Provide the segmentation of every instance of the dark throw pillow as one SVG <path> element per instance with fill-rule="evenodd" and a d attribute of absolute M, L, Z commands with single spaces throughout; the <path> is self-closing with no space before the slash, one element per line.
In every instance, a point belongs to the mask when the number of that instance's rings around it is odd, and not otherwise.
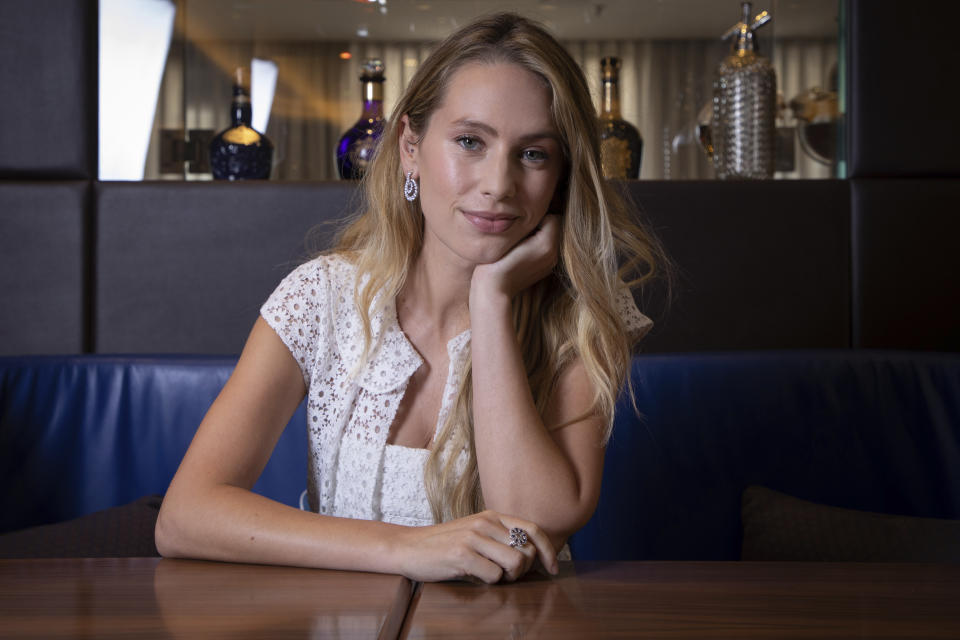
<path fill-rule="evenodd" d="M 960 562 L 960 520 L 913 517 L 860 511 L 824 505 L 800 499 L 761 486 L 750 486 L 743 493 L 741 511 L 743 531 L 741 560 L 756 560 L 923 562 Z"/>
<path fill-rule="evenodd" d="M 69 521 L 34 527 L 0 535 L 0 558 L 109 557 L 142 557 L 159 556 L 154 540 L 154 530 L 162 498 L 158 495 L 149 495 L 128 504 L 89 514 Z"/>

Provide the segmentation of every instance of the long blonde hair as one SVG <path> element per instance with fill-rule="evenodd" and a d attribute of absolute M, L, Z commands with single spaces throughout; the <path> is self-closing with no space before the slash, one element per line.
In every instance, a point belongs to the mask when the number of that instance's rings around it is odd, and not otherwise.
<path fill-rule="evenodd" d="M 538 24 L 515 14 L 501 13 L 477 20 L 443 40 L 418 69 L 395 108 L 362 185 L 363 207 L 342 232 L 334 251 L 344 253 L 356 264 L 358 276 L 369 276 L 365 284 L 357 287 L 354 299 L 363 321 L 366 356 L 372 350 L 370 316 L 398 296 L 423 243 L 424 223 L 418 200 L 410 204 L 402 197 L 404 177 L 399 153 L 400 121 L 404 113 L 415 136 L 424 134 L 434 111 L 440 106 L 453 74 L 466 63 L 516 63 L 543 79 L 551 91 L 551 115 L 562 142 L 566 166 L 550 210 L 561 212 L 562 228 L 558 263 L 553 273 L 518 296 L 513 303 L 514 320 L 528 380 L 537 409 L 543 413 L 561 372 L 574 359 L 579 357 L 596 392 L 591 413 L 605 418 L 606 429 L 598 435 L 598 446 L 607 443 L 617 397 L 628 376 L 632 350 L 623 319 L 617 312 L 616 299 L 625 282 L 635 287 L 654 275 L 659 253 L 653 238 L 635 223 L 624 201 L 600 173 L 599 123 L 582 70 L 561 45 Z M 484 509 L 473 437 L 471 368 L 467 368 L 457 400 L 435 442 L 425 470 L 425 485 L 435 520 L 442 521 L 464 516 Z M 466 467 L 458 469 L 460 452 L 466 453 Z"/>

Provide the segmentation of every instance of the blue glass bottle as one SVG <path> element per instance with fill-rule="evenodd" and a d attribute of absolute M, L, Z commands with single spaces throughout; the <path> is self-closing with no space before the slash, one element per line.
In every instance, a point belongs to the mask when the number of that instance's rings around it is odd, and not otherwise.
<path fill-rule="evenodd" d="M 272 168 L 273 145 L 267 137 L 252 128 L 252 114 L 247 71 L 243 67 L 236 69 L 231 108 L 231 127 L 221 132 L 210 143 L 210 164 L 214 179 L 223 180 L 268 179 Z"/>
<path fill-rule="evenodd" d="M 336 161 L 340 178 L 347 180 L 360 180 L 372 159 L 383 130 L 385 122 L 383 115 L 383 99 L 384 65 L 380 59 L 370 59 L 365 61 L 360 78 L 363 88 L 363 111 L 359 120 L 340 138 L 336 150 Z"/>

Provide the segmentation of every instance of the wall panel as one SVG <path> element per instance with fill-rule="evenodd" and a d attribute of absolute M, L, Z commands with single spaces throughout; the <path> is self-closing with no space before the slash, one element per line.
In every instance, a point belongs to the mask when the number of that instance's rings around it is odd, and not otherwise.
<path fill-rule="evenodd" d="M 78 353 L 84 349 L 87 259 L 85 242 L 89 185 L 85 182 L 28 182 L 0 181 L 0 310 L 0 355 Z"/>
<path fill-rule="evenodd" d="M 100 183 L 97 187 L 95 348 L 96 352 L 238 354 L 263 302 L 284 275 L 306 258 L 312 248 L 326 246 L 334 227 L 320 223 L 342 216 L 354 191 L 346 185 L 306 183 Z M 315 239 L 304 242 L 316 226 Z"/>
<path fill-rule="evenodd" d="M 63 178 L 96 178 L 97 114 L 97 0 L 39 0 L 19 1 L 7 0 L 0 11 L 0 170 L 0 177 Z"/>
<path fill-rule="evenodd" d="M 840 348 L 848 346 L 850 333 L 849 188 L 847 181 L 699 182 L 629 182 L 633 198 L 675 264 L 674 302 L 664 314 L 663 284 L 655 286 L 645 298 L 645 309 L 658 323 L 642 347 L 646 352 L 783 348 Z"/>
<path fill-rule="evenodd" d="M 960 235 L 960 180 L 903 179 L 899 180 L 852 180 L 852 196 L 854 239 L 855 324 L 854 347 L 960 351 L 960 251 L 957 246 Z"/>

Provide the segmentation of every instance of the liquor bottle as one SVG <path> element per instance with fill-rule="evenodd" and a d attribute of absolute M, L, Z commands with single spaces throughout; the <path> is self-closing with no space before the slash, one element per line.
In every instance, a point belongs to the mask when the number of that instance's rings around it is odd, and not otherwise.
<path fill-rule="evenodd" d="M 272 166 L 273 145 L 267 137 L 252 128 L 252 114 L 249 87 L 249 69 L 244 67 L 238 67 L 235 72 L 231 110 L 231 126 L 214 137 L 210 144 L 210 164 L 214 179 L 222 180 L 269 179 Z"/>
<path fill-rule="evenodd" d="M 603 174 L 605 178 L 635 179 L 639 177 L 643 144 L 642 138 L 636 127 L 621 118 L 618 83 L 621 61 L 615 57 L 604 57 L 601 61 L 603 95 L 600 117 L 601 131 L 601 158 Z"/>
<path fill-rule="evenodd" d="M 697 105 L 702 102 L 693 71 L 688 71 L 685 75 L 684 89 L 679 93 L 675 102 L 675 116 L 673 120 L 676 124 L 675 128 L 665 127 L 663 167 L 663 178 L 668 180 L 687 179 L 700 179 L 712 176 L 713 170 L 712 162 L 703 149 L 703 136 L 705 132 L 700 126 Z"/>
<path fill-rule="evenodd" d="M 776 74 L 770 62 L 759 54 L 755 31 L 771 20 L 770 14 L 766 10 L 751 19 L 751 3 L 744 1 L 741 5 L 741 20 L 723 35 L 722 40 L 733 40 L 731 53 L 718 65 L 714 87 L 714 115 L 712 123 L 713 158 L 717 177 L 721 179 L 761 179 L 774 177 L 775 164 Z"/>
<path fill-rule="evenodd" d="M 340 138 L 336 150 L 336 161 L 340 178 L 347 180 L 358 180 L 362 178 L 375 152 L 385 124 L 383 113 L 383 99 L 384 65 L 380 59 L 369 59 L 364 62 L 361 74 L 363 108 L 360 119 Z"/>

